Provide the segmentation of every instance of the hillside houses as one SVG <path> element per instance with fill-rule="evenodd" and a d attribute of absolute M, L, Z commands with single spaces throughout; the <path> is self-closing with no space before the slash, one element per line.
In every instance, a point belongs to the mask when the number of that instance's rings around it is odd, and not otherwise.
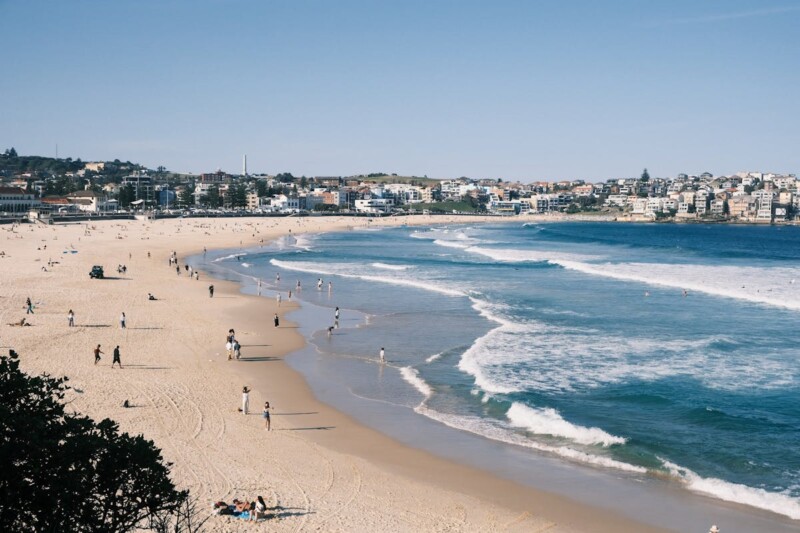
<path fill-rule="evenodd" d="M 441 180 L 391 175 L 295 177 L 287 173 L 272 175 L 233 175 L 220 170 L 194 175 L 177 174 L 164 171 L 163 166 L 154 171 L 126 161 L 84 163 L 31 157 L 39 170 L 8 171 L 14 168 L 25 169 L 23 159 L 6 151 L 0 162 L 12 163 L 0 168 L 0 212 L 19 213 L 41 204 L 63 212 L 104 213 L 120 210 L 136 210 L 245 211 L 263 213 L 342 212 L 373 214 L 419 211 L 478 212 L 510 216 L 555 213 L 597 213 L 634 221 L 666 220 L 771 223 L 795 220 L 800 212 L 800 184 L 795 175 L 764 172 L 743 172 L 726 176 L 680 174 L 672 178 L 618 178 L 595 182 L 578 179 L 524 183 L 490 179 L 461 178 Z"/>

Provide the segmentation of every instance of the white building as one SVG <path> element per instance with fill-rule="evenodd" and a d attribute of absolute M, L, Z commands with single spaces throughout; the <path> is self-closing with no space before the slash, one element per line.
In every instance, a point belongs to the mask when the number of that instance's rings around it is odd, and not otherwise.
<path fill-rule="evenodd" d="M 359 199 L 355 200 L 355 209 L 357 212 L 368 213 L 389 213 L 394 205 L 394 199 L 376 198 L 371 198 L 369 199 Z"/>
<path fill-rule="evenodd" d="M 41 203 L 34 193 L 27 193 L 22 189 L 15 187 L 0 186 L 0 212 L 15 213 L 25 213 L 34 207 L 38 207 Z"/>

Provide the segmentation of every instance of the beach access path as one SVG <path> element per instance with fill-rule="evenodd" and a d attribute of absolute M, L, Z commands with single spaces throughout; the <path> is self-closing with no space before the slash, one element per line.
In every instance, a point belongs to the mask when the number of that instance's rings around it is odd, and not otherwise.
<path fill-rule="evenodd" d="M 379 219 L 332 217 L 289 218 L 183 219 L 148 221 L 108 221 L 63 225 L 0 226 L 0 334 L 0 350 L 16 349 L 26 373 L 70 377 L 69 408 L 97 419 L 108 417 L 118 422 L 123 431 L 152 439 L 172 464 L 172 476 L 178 487 L 190 489 L 203 514 L 210 514 L 212 501 L 264 497 L 274 517 L 259 525 L 227 517 L 211 517 L 206 524 L 207 531 L 471 531 L 626 532 L 656 531 L 613 513 L 519 485 L 400 444 L 316 400 L 301 376 L 282 360 L 304 342 L 291 323 L 283 318 L 297 303 L 242 295 L 237 284 L 210 279 L 201 271 L 197 281 L 184 270 L 184 257 L 210 249 L 256 246 L 288 233 L 346 230 L 355 226 L 466 222 L 457 216 Z M 235 328 L 244 359 L 227 362 L 224 343 L 228 329 Z M 272 402 L 272 431 L 267 432 L 260 414 L 264 401 Z M 251 386 L 249 416 L 240 413 L 242 386 Z M 123 369 L 111 368 L 112 350 L 119 344 Z M 103 265 L 106 279 L 89 279 L 92 265 Z M 92 349 L 99 343 L 105 355 L 95 367 Z M 181 275 L 167 259 L 176 250 Z M 26 315 L 25 298 L 32 298 L 34 314 Z M 125 313 L 128 327 L 120 329 L 117 317 Z M 75 327 L 68 327 L 68 310 L 75 313 Z M 281 328 L 273 328 L 272 316 L 281 315 Z M 9 326 L 25 317 L 31 326 Z M 208 285 L 215 285 L 214 298 L 209 297 Z M 126 273 L 117 273 L 118 264 L 127 266 Z"/>

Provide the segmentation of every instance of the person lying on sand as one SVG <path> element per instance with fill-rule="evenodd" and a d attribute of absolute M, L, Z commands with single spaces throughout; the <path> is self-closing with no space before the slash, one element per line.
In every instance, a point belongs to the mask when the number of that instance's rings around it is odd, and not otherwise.
<path fill-rule="evenodd" d="M 8 325 L 13 327 L 26 326 L 30 326 L 32 325 L 26 322 L 26 318 L 22 318 L 19 322 L 12 323 L 8 323 Z"/>
<path fill-rule="evenodd" d="M 248 511 L 249 511 L 251 504 L 251 502 L 245 501 L 241 501 L 237 499 L 233 499 L 233 503 L 237 512 Z"/>

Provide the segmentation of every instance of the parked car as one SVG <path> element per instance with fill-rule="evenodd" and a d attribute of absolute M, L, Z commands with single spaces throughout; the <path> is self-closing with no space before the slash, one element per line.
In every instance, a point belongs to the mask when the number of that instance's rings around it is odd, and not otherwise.
<path fill-rule="evenodd" d="M 104 277 L 104 271 L 102 266 L 96 265 L 94 266 L 93 266 L 90 272 L 90 278 L 99 279 L 103 279 Z"/>

